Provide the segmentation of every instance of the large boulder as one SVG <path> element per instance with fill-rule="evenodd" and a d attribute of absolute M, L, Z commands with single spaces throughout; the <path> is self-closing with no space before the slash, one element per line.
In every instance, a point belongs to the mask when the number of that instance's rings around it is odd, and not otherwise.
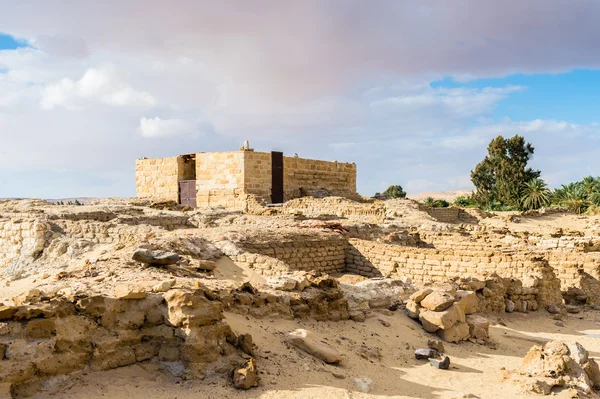
<path fill-rule="evenodd" d="M 424 329 L 429 332 L 434 332 L 440 329 L 447 329 L 453 326 L 458 322 L 465 322 L 465 317 L 461 308 L 456 304 L 451 305 L 447 310 L 437 312 L 429 310 L 424 310 L 420 312 L 419 319 L 423 325 Z"/>
<path fill-rule="evenodd" d="M 258 386 L 258 379 L 259 379 L 255 364 L 254 359 L 249 359 L 246 363 L 244 367 L 234 370 L 233 375 L 233 384 L 235 388 L 240 389 L 246 390 L 256 386 Z"/>
<path fill-rule="evenodd" d="M 469 325 L 465 322 L 460 322 L 447 329 L 441 329 L 437 331 L 437 335 L 443 340 L 447 342 L 457 343 L 468 338 L 469 338 Z"/>
<path fill-rule="evenodd" d="M 593 394 L 593 389 L 600 387 L 600 370 L 594 359 L 590 359 L 587 351 L 578 342 L 568 343 L 560 341 L 551 341 L 542 346 L 533 346 L 525 356 L 519 369 L 512 373 L 511 378 L 524 389 L 547 395 L 551 393 L 552 387 L 569 388 L 585 395 Z"/>
<path fill-rule="evenodd" d="M 480 339 L 489 339 L 489 327 L 490 323 L 488 319 L 477 315 L 470 315 L 472 314 L 466 316 L 466 321 L 469 327 L 469 334 L 471 338 Z"/>
<path fill-rule="evenodd" d="M 290 345 L 294 346 L 315 357 L 322 360 L 327 363 L 339 363 L 342 359 L 341 355 L 337 350 L 321 340 L 312 333 L 304 329 L 297 329 L 287 335 L 286 340 Z"/>
<path fill-rule="evenodd" d="M 455 301 L 454 296 L 444 292 L 438 291 L 434 291 L 426 296 L 420 303 L 421 306 L 431 311 L 437 312 L 442 311 L 450 307 Z"/>
<path fill-rule="evenodd" d="M 456 294 L 456 302 L 462 309 L 465 315 L 468 315 L 477 312 L 478 305 L 478 301 L 476 293 L 472 291 L 458 290 Z"/>

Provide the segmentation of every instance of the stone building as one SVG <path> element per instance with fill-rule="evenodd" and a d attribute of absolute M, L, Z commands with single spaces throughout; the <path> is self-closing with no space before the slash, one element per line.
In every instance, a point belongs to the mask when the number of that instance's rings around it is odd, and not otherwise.
<path fill-rule="evenodd" d="M 206 153 L 202 152 L 167 158 L 159 158 L 153 159 L 143 158 L 136 160 L 136 189 L 137 197 L 148 197 L 164 200 L 173 200 L 179 203 L 196 207 L 215 206 L 221 205 L 230 208 L 245 208 L 249 194 L 266 203 L 282 203 L 288 200 L 305 196 L 333 195 L 352 198 L 356 196 L 356 164 L 350 163 L 333 162 L 284 156 L 282 152 L 256 152 L 248 147 L 247 142 L 240 151 Z"/>

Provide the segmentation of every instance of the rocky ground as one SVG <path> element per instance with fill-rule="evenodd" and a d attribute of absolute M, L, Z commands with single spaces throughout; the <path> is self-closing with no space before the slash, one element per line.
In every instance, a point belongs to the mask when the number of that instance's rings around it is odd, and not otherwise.
<path fill-rule="evenodd" d="M 61 206 L 33 200 L 0 202 L 0 397 L 126 398 L 258 397 L 262 398 L 383 397 L 456 398 L 520 397 L 551 392 L 559 397 L 596 397 L 593 363 L 582 361 L 578 367 L 594 377 L 585 377 L 570 359 L 563 359 L 556 369 L 523 365 L 523 360 L 532 347 L 554 340 L 581 344 L 593 359 L 600 351 L 600 323 L 595 285 L 600 218 L 548 212 L 528 215 L 471 211 L 452 223 L 438 221 L 411 200 L 355 202 L 339 198 L 305 199 L 291 201 L 280 208 L 256 207 L 246 213 L 217 209 L 191 210 L 167 203 L 119 199 L 102 200 L 86 206 Z M 349 239 L 402 247 L 418 254 L 421 249 L 463 248 L 466 254 L 490 251 L 489 261 L 506 262 L 497 254 L 532 255 L 543 272 L 514 278 L 464 275 L 451 281 L 412 281 L 398 269 L 374 279 L 344 270 Z M 581 263 L 585 284 L 566 286 L 574 280 L 559 270 L 563 257 Z M 443 350 L 432 351 L 431 360 L 415 358 L 415 350 L 426 349 L 431 340 L 443 341 Z M 560 259 L 550 266 L 541 259 Z"/>

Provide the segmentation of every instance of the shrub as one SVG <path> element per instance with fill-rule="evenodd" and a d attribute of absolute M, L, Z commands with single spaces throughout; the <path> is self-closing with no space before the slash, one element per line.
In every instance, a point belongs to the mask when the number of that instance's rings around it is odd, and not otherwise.
<path fill-rule="evenodd" d="M 391 198 L 404 198 L 406 197 L 406 193 L 400 185 L 392 185 L 385 190 L 383 194 Z"/>

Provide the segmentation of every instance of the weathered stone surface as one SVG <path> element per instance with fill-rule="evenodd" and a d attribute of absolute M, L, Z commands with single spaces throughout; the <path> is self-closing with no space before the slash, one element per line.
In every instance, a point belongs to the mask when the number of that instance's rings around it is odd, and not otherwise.
<path fill-rule="evenodd" d="M 465 322 L 460 322 L 449 328 L 445 329 L 441 329 L 437 331 L 438 336 L 443 340 L 447 342 L 457 343 L 468 338 L 469 336 L 469 325 Z"/>
<path fill-rule="evenodd" d="M 171 325 L 189 327 L 207 325 L 222 319 L 222 305 L 220 302 L 210 301 L 200 292 L 188 292 L 178 289 L 174 289 L 165 293 L 164 297 L 167 303 L 167 308 L 168 312 L 167 319 Z"/>
<path fill-rule="evenodd" d="M 42 292 L 38 289 L 34 288 L 22 293 L 19 295 L 13 298 L 13 303 L 18 306 L 25 304 L 35 303 L 40 300 L 42 296 Z"/>
<path fill-rule="evenodd" d="M 431 311 L 438 312 L 442 311 L 448 308 L 455 302 L 455 298 L 451 295 L 447 293 L 438 291 L 434 291 L 425 297 L 420 303 L 421 306 Z"/>
<path fill-rule="evenodd" d="M 50 319 L 35 319 L 31 320 L 27 323 L 26 332 L 26 337 L 33 339 L 44 339 L 52 337 L 55 333 L 56 329 L 55 320 L 54 318 Z"/>
<path fill-rule="evenodd" d="M 565 309 L 568 313 L 575 314 L 579 313 L 580 312 L 580 308 L 576 306 L 572 305 L 565 305 Z"/>
<path fill-rule="evenodd" d="M 233 375 L 233 384 L 235 388 L 246 390 L 258 386 L 258 374 L 256 368 L 254 359 L 250 359 L 245 365 L 244 367 L 234 370 Z"/>
<path fill-rule="evenodd" d="M 600 370 L 597 362 L 593 359 L 588 359 L 588 360 L 587 364 L 584 364 L 583 368 L 593 385 L 596 389 L 600 387 Z"/>
<path fill-rule="evenodd" d="M 454 304 L 443 311 L 435 312 L 430 310 L 420 311 L 419 319 L 427 332 L 435 332 L 438 328 L 446 329 L 451 327 L 460 321 L 465 321 L 465 317 L 461 309 L 458 305 Z M 428 326 L 426 327 L 425 323 L 437 327 L 434 331 L 430 331 L 432 328 Z"/>
<path fill-rule="evenodd" d="M 508 313 L 512 313 L 515 309 L 515 304 L 512 300 L 508 299 L 506 299 L 505 302 L 505 311 Z"/>
<path fill-rule="evenodd" d="M 248 333 L 244 334 L 242 334 L 238 336 L 237 342 L 237 346 L 245 353 L 251 356 L 255 356 L 255 351 L 252 336 Z"/>
<path fill-rule="evenodd" d="M 146 295 L 146 291 L 144 287 L 131 284 L 120 284 L 115 287 L 115 297 L 122 299 L 143 299 Z"/>
<path fill-rule="evenodd" d="M 286 340 L 289 344 L 298 348 L 322 360 L 327 363 L 339 363 L 342 359 L 341 354 L 335 349 L 328 344 L 320 340 L 312 333 L 304 329 L 297 329 L 287 335 Z"/>
<path fill-rule="evenodd" d="M 456 295 L 457 303 L 462 309 L 465 315 L 471 314 L 477 312 L 478 304 L 478 300 L 475 292 L 472 291 L 458 290 Z"/>
<path fill-rule="evenodd" d="M 0 306 L 0 320 L 7 320 L 11 319 L 18 309 L 17 307 L 7 306 Z"/>
<path fill-rule="evenodd" d="M 152 287 L 152 291 L 157 293 L 166 292 L 172 288 L 173 288 L 176 282 L 175 278 L 170 280 L 166 280 L 161 282 L 157 284 Z"/>
<path fill-rule="evenodd" d="M 134 252 L 132 259 L 137 261 L 151 265 L 171 265 L 177 263 L 181 259 L 179 255 L 175 253 L 162 251 L 154 251 L 143 249 L 139 249 Z"/>
<path fill-rule="evenodd" d="M 418 291 L 412 294 L 409 298 L 410 300 L 416 302 L 414 303 L 419 304 L 425 297 L 433 292 L 433 289 L 429 288 L 425 288 Z"/>
<path fill-rule="evenodd" d="M 267 278 L 267 285 L 271 288 L 278 290 L 286 291 L 290 291 L 295 290 L 298 282 L 294 279 L 289 277 L 283 276 L 275 276 Z"/>
<path fill-rule="evenodd" d="M 469 334 L 471 338 L 478 339 L 489 339 L 489 327 L 490 323 L 488 319 L 477 315 L 466 315 L 466 321 L 469 327 Z"/>
<path fill-rule="evenodd" d="M 7 347 L 7 344 L 3 343 L 0 343 L 0 361 L 4 359 Z"/>
<path fill-rule="evenodd" d="M 414 319 L 418 319 L 419 318 L 420 310 L 421 308 L 417 302 L 410 300 L 406 302 L 406 312 L 408 316 Z"/>

